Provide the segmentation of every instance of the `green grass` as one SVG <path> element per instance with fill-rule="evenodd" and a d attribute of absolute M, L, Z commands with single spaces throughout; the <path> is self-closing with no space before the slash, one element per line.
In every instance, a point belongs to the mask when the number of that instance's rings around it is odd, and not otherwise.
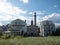
<path fill-rule="evenodd" d="M 3 39 L 0 38 L 0 45 L 60 45 L 60 36 L 54 36 L 42 37 L 26 37 L 16 36 L 15 38 Z"/>

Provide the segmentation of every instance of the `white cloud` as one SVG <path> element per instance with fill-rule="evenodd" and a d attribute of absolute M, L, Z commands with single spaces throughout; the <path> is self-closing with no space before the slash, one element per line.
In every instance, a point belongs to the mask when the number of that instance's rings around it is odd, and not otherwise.
<path fill-rule="evenodd" d="M 2 2 L 7 2 L 7 0 L 0 0 L 0 2 L 4 1 Z"/>
<path fill-rule="evenodd" d="M 33 14 L 33 12 L 29 12 L 29 14 Z"/>
<path fill-rule="evenodd" d="M 27 12 L 23 10 L 18 7 L 13 7 L 11 3 L 5 2 L 0 2 L 0 14 L 2 12 L 3 13 L 15 15 L 21 14 L 21 13 L 25 14 Z"/>
<path fill-rule="evenodd" d="M 45 11 L 37 11 L 35 12 L 39 15 L 41 15 L 45 14 Z"/>
<path fill-rule="evenodd" d="M 14 20 L 18 18 L 25 21 L 27 18 L 23 16 L 18 16 L 16 17 L 15 15 L 14 19 L 12 16 L 12 20 Z"/>
<path fill-rule="evenodd" d="M 47 20 L 53 17 L 54 15 L 55 17 L 55 13 L 52 13 L 54 14 L 44 16 L 42 19 L 43 20 Z"/>
<path fill-rule="evenodd" d="M 0 21 L 5 21 L 12 20 L 10 15 L 0 15 Z"/>
<path fill-rule="evenodd" d="M 31 11 L 33 12 L 30 12 L 28 13 L 34 15 L 34 12 L 36 12 L 37 15 L 41 15 L 45 14 L 45 11 Z"/>
<path fill-rule="evenodd" d="M 60 23 L 55 23 L 56 26 L 60 26 Z"/>
<path fill-rule="evenodd" d="M 28 3 L 30 1 L 28 0 L 19 0 L 22 1 L 24 3 Z"/>
<path fill-rule="evenodd" d="M 3 25 L 0 21 L 0 26 L 2 26 Z"/>
<path fill-rule="evenodd" d="M 2 21 L 10 21 L 13 20 L 14 18 L 21 18 L 21 19 L 25 19 L 25 17 L 23 16 L 25 14 L 28 12 L 19 8 L 20 7 L 12 6 L 12 4 L 11 3 L 7 2 L 7 0 L 0 0 L 0 20 L 2 22 Z M 17 15 L 18 17 L 16 17 Z M 22 14 L 23 14 L 23 15 Z M 1 24 L 2 24 L 2 23 Z"/>

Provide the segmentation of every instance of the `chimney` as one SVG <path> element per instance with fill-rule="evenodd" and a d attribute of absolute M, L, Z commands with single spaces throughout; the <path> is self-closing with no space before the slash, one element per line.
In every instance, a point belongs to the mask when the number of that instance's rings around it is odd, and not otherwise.
<path fill-rule="evenodd" d="M 36 27 L 36 12 L 34 12 L 34 24 Z"/>
<path fill-rule="evenodd" d="M 33 25 L 33 20 L 31 20 L 31 25 Z"/>
<path fill-rule="evenodd" d="M 26 23 L 26 20 L 25 21 Z"/>

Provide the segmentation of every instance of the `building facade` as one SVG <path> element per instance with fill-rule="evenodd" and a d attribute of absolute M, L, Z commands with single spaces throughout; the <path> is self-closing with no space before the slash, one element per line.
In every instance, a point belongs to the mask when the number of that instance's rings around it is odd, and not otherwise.
<path fill-rule="evenodd" d="M 52 21 L 46 20 L 41 22 L 40 23 L 40 34 L 41 36 L 45 36 L 52 35 L 52 33 L 56 31 L 55 29 L 55 25 Z"/>
<path fill-rule="evenodd" d="M 9 26 L 8 30 L 11 31 L 12 34 L 17 35 L 21 35 L 25 33 L 27 29 L 27 25 L 26 22 L 19 19 L 15 19 L 17 20 L 13 20 L 9 25 Z"/>
<path fill-rule="evenodd" d="M 27 26 L 27 35 L 33 36 L 37 36 L 38 34 L 38 26 L 30 25 L 31 26 Z"/>

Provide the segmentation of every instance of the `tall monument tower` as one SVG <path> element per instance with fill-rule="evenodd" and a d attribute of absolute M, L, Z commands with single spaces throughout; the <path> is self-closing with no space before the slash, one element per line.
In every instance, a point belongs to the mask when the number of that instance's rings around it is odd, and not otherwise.
<path fill-rule="evenodd" d="M 36 12 L 34 12 L 34 24 L 36 27 Z"/>

